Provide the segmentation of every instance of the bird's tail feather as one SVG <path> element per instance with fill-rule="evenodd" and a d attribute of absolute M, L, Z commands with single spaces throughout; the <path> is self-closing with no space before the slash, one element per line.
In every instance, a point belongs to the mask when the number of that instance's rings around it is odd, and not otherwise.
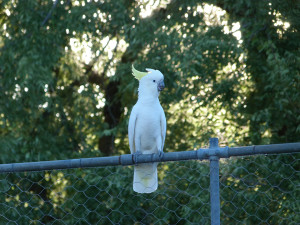
<path fill-rule="evenodd" d="M 157 189 L 158 185 L 157 168 L 157 163 L 149 163 L 145 164 L 136 165 L 134 168 L 134 172 L 133 189 L 135 192 L 142 193 L 149 193 L 153 192 Z"/>

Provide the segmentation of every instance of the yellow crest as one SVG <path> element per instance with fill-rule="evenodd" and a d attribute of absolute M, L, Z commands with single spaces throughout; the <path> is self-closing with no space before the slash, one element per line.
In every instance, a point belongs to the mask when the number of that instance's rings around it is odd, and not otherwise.
<path fill-rule="evenodd" d="M 133 65 L 132 66 L 132 74 L 136 79 L 140 80 L 140 79 L 148 74 L 148 72 L 141 72 L 135 69 Z"/>

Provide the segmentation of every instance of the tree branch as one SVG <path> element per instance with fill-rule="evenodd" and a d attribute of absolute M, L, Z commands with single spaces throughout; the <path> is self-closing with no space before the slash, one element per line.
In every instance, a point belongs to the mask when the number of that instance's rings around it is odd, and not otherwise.
<path fill-rule="evenodd" d="M 52 14 L 52 13 L 56 6 L 58 2 L 58 0 L 56 0 L 53 5 L 52 7 L 43 21 L 41 25 L 42 26 L 44 26 L 50 18 Z"/>

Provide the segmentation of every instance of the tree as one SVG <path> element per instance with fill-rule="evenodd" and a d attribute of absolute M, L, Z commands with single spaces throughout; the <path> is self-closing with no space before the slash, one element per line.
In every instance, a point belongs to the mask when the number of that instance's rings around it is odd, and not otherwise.
<path fill-rule="evenodd" d="M 131 64 L 141 71 L 148 67 L 158 69 L 164 74 L 167 90 L 161 93 L 161 102 L 166 113 L 168 126 L 165 151 L 195 149 L 206 144 L 209 137 L 216 136 L 220 138 L 221 144 L 238 145 L 277 143 L 299 141 L 300 124 L 299 101 L 299 19 L 300 11 L 298 1 L 216 1 L 154 1 L 152 6 L 150 2 L 134 1 L 79 1 L 75 0 L 61 1 L 11 1 L 5 0 L 0 3 L 0 140 L 1 162 L 5 163 L 86 157 L 128 153 L 127 128 L 129 113 L 137 98 L 137 82 L 130 74 Z M 241 177 L 246 176 L 248 171 L 236 171 L 235 167 L 240 165 L 251 168 L 252 164 L 239 161 L 221 171 L 225 181 L 233 185 L 236 180 L 230 180 L 233 173 Z M 36 175 L 31 178 L 33 182 L 53 185 L 54 189 L 60 187 L 52 180 L 47 180 Z M 33 193 L 43 193 L 43 198 L 51 198 L 51 190 L 32 185 Z M 176 183 L 176 176 L 181 177 L 182 172 L 178 171 L 167 181 Z M 186 213 L 189 209 L 176 205 L 178 214 Z M 79 177 L 87 175 L 87 171 L 79 171 Z M 182 187 L 198 177 L 191 177 Z M 73 183 L 75 177 L 68 177 L 68 182 Z M 297 164 L 293 163 L 290 167 L 296 170 Z M 263 168 L 256 176 L 265 174 Z M 12 178 L 13 182 L 18 183 L 19 178 Z M 272 164 L 270 171 L 279 165 Z M 280 173 L 285 174 L 287 169 L 283 168 Z M 69 196 L 75 191 L 69 189 Z M 117 185 L 112 191 L 119 190 Z M 291 195 L 287 201 L 293 201 Z M 75 206 L 70 203 L 69 209 Z"/>
<path fill-rule="evenodd" d="M 252 90 L 248 92 L 246 103 L 247 108 L 243 111 L 246 121 L 250 121 L 250 131 L 248 139 L 254 144 L 269 143 L 279 143 L 299 141 L 300 124 L 299 111 L 299 91 L 300 86 L 299 79 L 299 41 L 299 22 L 296 18 L 300 15 L 300 3 L 297 1 L 285 1 L 283 5 L 281 1 L 266 1 L 260 2 L 246 1 L 238 3 L 234 1 L 229 1 L 225 3 L 219 2 L 216 4 L 226 10 L 230 16 L 231 20 L 240 22 L 243 41 L 243 48 L 247 56 L 245 61 L 246 67 L 246 71 L 251 77 L 253 84 Z"/>
<path fill-rule="evenodd" d="M 228 63 L 240 65 L 239 60 L 240 50 L 233 43 L 238 43 L 232 35 L 227 35 L 222 32 L 220 17 L 214 15 L 214 26 L 208 26 L 201 14 L 201 6 L 197 2 L 185 3 L 174 1 L 162 7 L 157 7 L 149 17 L 144 18 L 140 16 L 143 4 L 131 2 L 106 3 L 69 1 L 64 3 L 41 2 L 15 3 L 3 2 L 3 11 L 1 19 L 3 25 L 2 36 L 1 72 L 3 76 L 1 86 L 3 90 L 1 98 L 2 112 L 2 145 L 8 156 L 12 148 L 17 152 L 23 152 L 26 157 L 15 161 L 49 159 L 63 157 L 63 152 L 80 152 L 92 149 L 98 149 L 105 154 L 112 154 L 116 143 L 119 149 L 127 147 L 126 138 L 128 113 L 135 100 L 133 96 L 137 83 L 130 75 L 131 64 L 135 63 L 141 71 L 146 66 L 158 68 L 164 72 L 168 86 L 168 94 L 162 96 L 162 101 L 166 108 L 171 104 L 170 112 L 167 108 L 171 124 L 169 131 L 177 135 L 176 139 L 169 135 L 169 140 L 175 140 L 170 148 L 176 149 L 177 143 L 183 140 L 176 126 L 185 126 L 186 135 L 190 137 L 189 143 L 182 143 L 182 147 L 192 147 L 195 139 L 200 137 L 195 129 L 202 123 L 193 121 L 184 115 L 184 110 L 191 107 L 191 103 L 183 99 L 193 98 L 196 112 L 204 102 L 208 114 L 221 108 L 208 110 L 208 104 L 220 94 L 229 99 L 233 86 L 238 84 L 237 77 L 217 83 L 220 72 Z M 198 96 L 201 89 L 215 88 L 211 95 Z M 171 115 L 177 113 L 174 107 L 177 103 L 182 109 L 177 116 Z M 217 53 L 211 50 L 219 47 Z M 226 74 L 234 74 L 233 70 Z M 191 85 L 195 89 L 186 88 Z M 209 134 L 215 133 L 210 129 Z M 86 52 L 90 51 L 91 56 Z"/>

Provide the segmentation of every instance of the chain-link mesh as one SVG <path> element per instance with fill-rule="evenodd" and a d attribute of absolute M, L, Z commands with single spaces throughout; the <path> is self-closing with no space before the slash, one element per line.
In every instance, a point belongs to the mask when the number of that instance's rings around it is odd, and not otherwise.
<path fill-rule="evenodd" d="M 133 166 L 124 167 L 121 166 L 85 169 L 75 169 L 35 172 L 11 173 L 0 174 L 0 224 L 138 224 L 210 224 L 209 162 L 205 161 L 187 161 L 179 162 L 160 163 L 158 167 L 159 185 L 158 190 L 150 194 L 138 194 L 132 191 Z M 300 224 L 299 171 L 299 154 L 282 154 L 280 155 L 239 157 L 220 161 L 221 224 Z"/>
<path fill-rule="evenodd" d="M 220 172 L 221 221 L 222 219 L 224 224 L 300 224 L 300 160 L 300 154 L 280 154 L 276 155 L 263 155 L 232 158 L 227 160 L 221 160 Z"/>
<path fill-rule="evenodd" d="M 208 163 L 192 161 L 188 162 L 161 163 L 158 167 L 159 175 L 159 187 L 156 192 L 149 194 L 138 194 L 132 191 L 133 167 L 110 167 L 86 169 L 78 169 L 35 172 L 1 174 L 0 183 L 0 224 L 72 224 L 197 224 L 204 224 L 209 223 L 209 170 Z"/>

